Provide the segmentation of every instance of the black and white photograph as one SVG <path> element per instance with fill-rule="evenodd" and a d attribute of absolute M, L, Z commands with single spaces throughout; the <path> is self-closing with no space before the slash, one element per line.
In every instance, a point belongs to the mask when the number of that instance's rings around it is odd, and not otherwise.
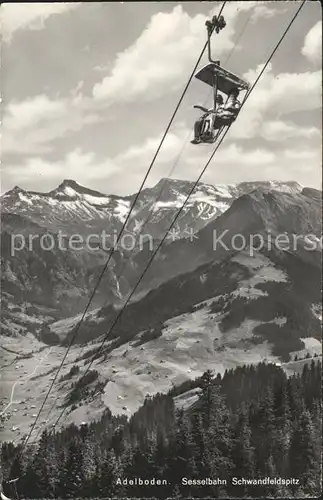
<path fill-rule="evenodd" d="M 1 152 L 0 446 L 0 500 L 131 499 L 150 500 L 209 499 L 322 498 L 322 5 L 318 0 L 231 1 L 3 2 L 0 8 L 1 44 Z"/>

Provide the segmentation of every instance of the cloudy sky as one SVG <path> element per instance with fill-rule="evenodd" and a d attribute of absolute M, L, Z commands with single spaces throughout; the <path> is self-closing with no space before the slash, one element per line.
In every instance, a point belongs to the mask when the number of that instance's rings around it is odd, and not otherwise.
<path fill-rule="evenodd" d="M 1 8 L 2 56 L 2 99 L 1 192 L 18 185 L 25 189 L 48 192 L 67 178 L 106 193 L 129 194 L 138 189 L 205 41 L 205 20 L 219 10 L 221 2 L 157 2 L 105 3 L 88 2 L 82 3 L 3 4 Z M 202 180 L 214 184 L 251 180 L 296 180 L 305 185 L 321 188 L 321 8 L 319 2 L 307 2 L 286 38 L 224 141 Z M 227 2 L 223 13 L 228 26 L 218 35 L 214 35 L 213 52 L 225 67 L 253 82 L 299 5 L 298 1 L 276 2 L 233 2 Z M 152 186 L 162 177 L 195 180 L 213 149 L 210 145 L 192 146 L 189 141 L 197 112 L 192 105 L 212 103 L 209 89 L 195 78 L 188 91 L 147 183 Z"/>

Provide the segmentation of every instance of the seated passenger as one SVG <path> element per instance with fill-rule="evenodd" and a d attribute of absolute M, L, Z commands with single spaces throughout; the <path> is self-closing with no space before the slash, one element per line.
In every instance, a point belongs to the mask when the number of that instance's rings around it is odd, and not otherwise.
<path fill-rule="evenodd" d="M 239 90 L 235 88 L 236 89 L 232 89 L 228 96 L 227 103 L 226 101 L 225 108 L 226 110 L 230 111 L 236 115 L 237 115 L 239 110 L 240 110 L 241 104 L 239 100 L 238 99 L 239 94 Z"/>
<path fill-rule="evenodd" d="M 194 125 L 194 139 L 190 142 L 193 144 L 197 144 L 201 142 L 201 139 L 200 139 L 202 132 L 204 126 L 205 120 L 209 114 L 213 112 L 213 108 L 208 109 L 201 106 L 193 106 L 204 111 L 204 114 L 198 119 L 196 121 Z"/>
<path fill-rule="evenodd" d="M 228 96 L 226 103 L 222 106 L 218 107 L 216 115 L 214 122 L 214 128 L 217 129 L 221 128 L 222 126 L 226 126 L 231 125 L 236 118 L 241 106 L 240 102 L 237 98 L 239 94 L 238 89 L 233 89 Z"/>
<path fill-rule="evenodd" d="M 223 104 L 223 99 L 221 95 L 218 95 L 216 99 L 217 107 L 208 109 L 202 106 L 196 105 L 195 108 L 201 109 L 205 113 L 195 122 L 194 129 L 194 139 L 190 142 L 193 144 L 198 144 L 204 141 L 202 138 L 205 135 L 212 136 L 214 128 L 214 121 L 218 110 Z"/>

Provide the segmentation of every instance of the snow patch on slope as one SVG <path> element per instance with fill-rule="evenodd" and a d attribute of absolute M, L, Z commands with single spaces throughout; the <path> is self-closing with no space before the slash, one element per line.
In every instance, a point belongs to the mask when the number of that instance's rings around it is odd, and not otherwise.
<path fill-rule="evenodd" d="M 115 215 L 120 218 L 121 221 L 124 222 L 128 214 L 130 207 L 130 202 L 123 200 L 119 200 L 117 205 L 115 209 Z"/>
<path fill-rule="evenodd" d="M 31 201 L 28 197 L 21 193 L 18 194 L 20 195 L 18 195 L 21 201 L 28 203 L 30 205 L 32 205 L 32 199 Z"/>
<path fill-rule="evenodd" d="M 319 348 L 321 352 L 321 349 L 322 345 L 320 341 L 312 337 L 309 337 L 305 338 L 300 338 L 300 340 L 304 342 L 305 346 L 305 349 L 309 349 L 307 350 L 313 349 L 316 353 L 316 349 Z"/>
<path fill-rule="evenodd" d="M 322 322 L 322 305 L 320 304 L 313 304 L 311 308 L 312 312 L 317 319 Z"/>
<path fill-rule="evenodd" d="M 182 409 L 185 411 L 193 405 L 199 398 L 201 393 L 201 389 L 200 388 L 196 388 L 188 391 L 178 396 L 174 397 L 174 401 L 175 409 Z"/>
<path fill-rule="evenodd" d="M 91 204 L 96 205 L 106 205 L 109 203 L 110 199 L 109 197 L 95 197 L 91 195 L 87 194 L 84 194 L 83 197 L 85 201 Z"/>
<path fill-rule="evenodd" d="M 231 184 L 229 185 L 216 185 L 215 189 L 217 194 L 222 197 L 225 198 L 229 198 L 232 196 L 229 190 L 229 188 L 233 189 L 236 188 L 236 184 Z"/>
<path fill-rule="evenodd" d="M 304 344 L 304 348 L 301 350 L 292 352 L 291 355 L 293 359 L 296 355 L 300 360 L 300 358 L 304 358 L 307 356 L 311 356 L 318 355 L 322 354 L 322 343 L 318 340 L 312 337 L 308 337 L 304 338 L 300 338 L 300 339 Z"/>

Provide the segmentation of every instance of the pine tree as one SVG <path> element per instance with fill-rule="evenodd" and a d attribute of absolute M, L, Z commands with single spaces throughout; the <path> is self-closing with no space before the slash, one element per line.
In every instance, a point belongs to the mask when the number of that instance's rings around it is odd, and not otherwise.
<path fill-rule="evenodd" d="M 204 427 L 208 428 L 210 424 L 210 418 L 211 398 L 213 382 L 212 371 L 208 370 L 201 376 L 201 385 L 202 393 L 200 399 L 202 419 Z"/>
<path fill-rule="evenodd" d="M 300 377 L 294 375 L 288 379 L 287 385 L 287 389 L 290 407 L 291 413 L 291 420 L 298 419 L 303 409 L 304 404 L 303 397 L 303 388 Z"/>
<path fill-rule="evenodd" d="M 95 443 L 94 436 L 88 433 L 84 437 L 82 448 L 82 458 L 83 456 L 82 465 L 82 477 L 84 478 L 83 491 L 84 495 L 90 496 L 94 494 L 93 490 L 97 487 L 93 485 L 94 483 L 96 472 L 96 447 Z"/>
<path fill-rule="evenodd" d="M 21 447 L 18 447 L 18 453 L 14 457 L 13 461 L 11 465 L 8 481 L 11 482 L 6 484 L 9 488 L 9 496 L 14 495 L 14 497 L 21 495 L 23 485 L 21 480 L 23 476 L 23 461 L 22 456 L 20 452 Z"/>
<path fill-rule="evenodd" d="M 192 436 L 190 432 L 188 416 L 182 410 L 178 412 L 176 420 L 176 427 L 175 434 L 171 440 L 169 447 L 169 453 L 166 472 L 166 478 L 170 484 L 178 484 L 178 478 L 187 477 L 191 477 L 196 474 L 195 465 L 193 454 L 193 449 Z M 185 496 L 189 493 L 188 488 L 184 487 L 179 486 L 181 492 L 185 488 Z"/>
<path fill-rule="evenodd" d="M 192 452 L 195 459 L 195 465 L 196 473 L 197 477 L 206 477 L 209 472 L 208 467 L 207 456 L 206 433 L 203 426 L 202 416 L 199 412 L 194 412 L 191 418 L 191 442 Z"/>
<path fill-rule="evenodd" d="M 291 473 L 293 477 L 299 478 L 304 490 L 307 494 L 315 496 L 319 493 L 320 487 L 320 444 L 315 441 L 315 434 L 313 425 L 309 411 L 304 408 L 297 426 L 294 431 L 291 442 L 290 453 Z"/>
<path fill-rule="evenodd" d="M 277 437 L 276 433 L 275 418 L 273 407 L 273 394 L 271 388 L 267 386 L 264 395 L 260 401 L 258 406 L 258 410 L 253 422 L 254 429 L 253 436 L 256 436 L 256 441 L 254 441 L 254 446 L 256 447 L 257 463 L 258 469 L 264 474 L 266 469 L 266 464 L 268 461 L 270 456 L 273 456 Z"/>
<path fill-rule="evenodd" d="M 248 411 L 244 404 L 242 406 L 239 415 L 234 437 L 234 444 L 232 454 L 234 462 L 234 468 L 233 475 L 236 477 L 253 478 L 255 474 L 255 459 L 254 448 L 251 441 L 251 430 L 248 415 Z M 249 491 L 248 487 L 239 487 L 240 492 L 236 492 L 240 496 L 241 494 L 246 495 Z"/>
<path fill-rule="evenodd" d="M 113 449 L 108 451 L 104 460 L 102 464 L 99 469 L 99 473 L 97 479 L 98 494 L 105 497 L 114 496 L 118 489 L 118 485 L 116 483 L 119 476 L 120 478 L 119 469 L 119 465 L 115 454 Z"/>
<path fill-rule="evenodd" d="M 163 431 L 158 427 L 156 440 L 156 444 L 153 450 L 153 477 L 162 478 L 165 471 L 165 463 L 167 455 L 167 445 L 165 436 Z"/>
<path fill-rule="evenodd" d="M 79 495 L 83 484 L 82 465 L 82 461 L 81 446 L 79 442 L 74 439 L 69 443 L 68 450 L 66 460 L 62 467 L 59 487 L 60 495 L 68 498 L 72 498 Z"/>
<path fill-rule="evenodd" d="M 273 452 L 274 461 L 277 467 L 277 471 L 281 477 L 286 477 L 288 474 L 289 458 L 288 460 L 289 447 L 291 438 L 292 430 L 291 414 L 287 390 L 287 380 L 285 378 L 276 388 L 274 395 L 274 404 L 275 424 L 276 430 L 274 447 Z"/>
<path fill-rule="evenodd" d="M 206 432 L 206 453 L 210 477 L 225 478 L 230 474 L 233 467 L 233 463 L 231 458 L 233 442 L 232 437 L 232 431 L 230 423 L 230 415 L 223 396 L 221 394 L 219 388 L 213 385 L 211 388 L 210 397 L 209 427 Z M 221 486 L 212 486 L 210 491 L 217 496 L 224 496 L 227 494 Z"/>
<path fill-rule="evenodd" d="M 264 465 L 264 477 L 268 477 L 273 478 L 277 476 L 277 472 L 273 455 L 270 454 L 267 458 Z M 263 492 L 270 497 L 275 496 L 273 497 L 277 496 L 277 491 L 278 489 L 276 485 L 270 485 L 270 484 L 263 487 Z"/>
<path fill-rule="evenodd" d="M 56 482 L 55 471 L 57 468 L 56 455 L 53 441 L 46 429 L 42 434 L 39 443 L 37 451 L 33 459 L 32 471 L 29 470 L 28 474 L 32 476 L 35 483 L 35 486 L 39 496 L 48 497 L 54 496 L 55 492 Z"/>

